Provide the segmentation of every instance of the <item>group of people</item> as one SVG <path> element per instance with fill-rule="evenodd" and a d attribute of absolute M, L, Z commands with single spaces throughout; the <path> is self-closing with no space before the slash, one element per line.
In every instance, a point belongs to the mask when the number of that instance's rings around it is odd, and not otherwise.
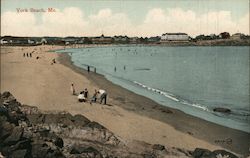
<path fill-rule="evenodd" d="M 100 100 L 100 104 L 105 104 L 106 106 L 107 100 L 107 92 L 105 90 L 101 89 L 97 91 L 96 88 L 93 94 L 93 95 L 90 100 L 90 104 L 94 103 L 92 102 L 97 102 L 98 97 Z M 88 89 L 86 88 L 78 94 L 78 98 L 77 96 L 79 102 L 87 102 L 88 100 Z M 72 95 L 77 95 L 74 87 L 74 85 L 72 82 L 71 87 L 71 91 Z"/>
<path fill-rule="evenodd" d="M 23 57 L 32 57 L 32 53 L 23 53 Z"/>

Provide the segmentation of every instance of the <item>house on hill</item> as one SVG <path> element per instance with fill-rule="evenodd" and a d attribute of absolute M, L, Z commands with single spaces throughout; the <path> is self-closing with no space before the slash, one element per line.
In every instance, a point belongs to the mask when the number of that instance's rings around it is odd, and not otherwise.
<path fill-rule="evenodd" d="M 126 36 L 114 36 L 114 43 L 118 43 L 125 44 L 129 42 L 129 38 Z"/>
<path fill-rule="evenodd" d="M 93 44 L 109 44 L 113 43 L 113 38 L 112 37 L 104 36 L 103 34 L 99 37 L 92 37 L 91 40 Z"/>

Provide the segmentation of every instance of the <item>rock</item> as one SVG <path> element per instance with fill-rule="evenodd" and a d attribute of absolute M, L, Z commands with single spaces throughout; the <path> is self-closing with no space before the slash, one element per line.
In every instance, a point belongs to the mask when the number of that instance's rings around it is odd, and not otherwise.
<path fill-rule="evenodd" d="M 196 148 L 193 153 L 192 156 L 195 158 L 216 158 L 216 155 L 212 152 L 209 150 L 200 148 Z"/>
<path fill-rule="evenodd" d="M 27 152 L 27 150 L 25 149 L 21 149 L 23 150 L 17 150 L 12 153 L 10 157 L 11 158 L 24 158 L 26 156 Z"/>
<path fill-rule="evenodd" d="M 165 148 L 165 146 L 159 144 L 155 144 L 151 147 L 155 150 L 164 150 Z"/>
<path fill-rule="evenodd" d="M 93 121 L 93 122 L 88 123 L 86 126 L 91 128 L 94 129 L 94 128 L 99 129 L 106 129 L 106 128 L 98 123 Z"/>
<path fill-rule="evenodd" d="M 40 112 L 37 107 L 33 106 L 23 105 L 21 105 L 20 109 L 22 112 L 23 113 L 27 115 L 34 114 L 40 114 Z"/>
<path fill-rule="evenodd" d="M 59 147 L 62 148 L 64 145 L 63 139 L 59 137 L 58 136 L 55 140 L 54 144 Z"/>
<path fill-rule="evenodd" d="M 145 154 L 144 153 L 143 158 L 157 158 L 157 156 L 155 154 L 151 153 L 147 154 Z"/>
<path fill-rule="evenodd" d="M 8 110 L 5 106 L 1 105 L 0 108 L 0 115 L 5 116 L 9 117 L 8 116 Z"/>
<path fill-rule="evenodd" d="M 29 139 L 24 139 L 19 141 L 14 145 L 10 146 L 9 149 L 13 151 L 19 149 L 24 149 L 31 150 L 31 140 Z"/>
<path fill-rule="evenodd" d="M 12 131 L 11 135 L 6 138 L 3 143 L 5 145 L 12 145 L 17 143 L 20 139 L 23 133 L 23 128 L 19 127 L 14 127 L 14 129 Z"/>
<path fill-rule="evenodd" d="M 32 143 L 32 153 L 31 151 L 32 157 L 41 158 L 45 158 L 50 149 L 46 143 Z"/>
<path fill-rule="evenodd" d="M 72 121 L 73 121 L 75 126 L 84 126 L 89 123 L 90 123 L 90 120 L 89 120 L 85 117 L 81 115 L 76 115 L 74 116 Z"/>
<path fill-rule="evenodd" d="M 216 150 L 212 152 L 216 155 L 221 155 L 223 157 L 224 156 L 228 158 L 239 158 L 237 156 L 227 151 L 223 150 Z"/>
<path fill-rule="evenodd" d="M 213 110 L 214 112 L 227 113 L 231 113 L 231 110 L 226 108 L 214 108 Z"/>
<path fill-rule="evenodd" d="M 28 119 L 30 123 L 35 124 L 42 124 L 46 121 L 44 121 L 45 119 L 45 115 L 43 114 L 29 114 L 28 116 L 27 114 L 27 119 Z"/>
<path fill-rule="evenodd" d="M 82 154 L 82 153 L 94 155 L 92 156 L 96 157 L 102 157 L 102 154 L 96 149 L 90 146 L 91 147 L 77 146 L 73 146 L 70 152 L 70 154 Z"/>
<path fill-rule="evenodd" d="M 1 94 L 1 98 L 6 99 L 7 99 L 12 96 L 13 97 L 11 93 L 9 92 L 3 92 L 5 93 Z"/>
<path fill-rule="evenodd" d="M 1 147 L 3 145 L 3 141 L 8 137 L 10 136 L 14 128 L 14 124 L 10 124 L 9 122 L 3 122 L 5 123 L 1 123 L 0 126 L 0 145 Z"/>
<path fill-rule="evenodd" d="M 75 123 L 71 120 L 74 120 L 72 115 L 68 113 L 64 114 L 45 114 L 45 118 L 44 123 L 49 124 L 55 123 L 58 124 L 58 123 L 69 126 L 73 126 L 74 124 Z"/>
<path fill-rule="evenodd" d="M 55 148 L 52 149 L 52 148 L 47 145 L 44 141 L 41 140 L 33 143 L 32 144 L 32 153 L 31 151 L 32 157 L 37 158 L 53 158 L 55 157 L 59 158 L 63 158 L 65 157 L 59 149 Z"/>

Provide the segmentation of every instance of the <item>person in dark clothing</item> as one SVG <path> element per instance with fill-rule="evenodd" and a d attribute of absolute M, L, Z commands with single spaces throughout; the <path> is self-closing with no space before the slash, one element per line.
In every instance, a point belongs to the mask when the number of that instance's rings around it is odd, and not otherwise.
<path fill-rule="evenodd" d="M 83 92 L 85 98 L 87 99 L 88 97 L 88 91 L 86 87 L 85 90 Z"/>
<path fill-rule="evenodd" d="M 87 70 L 89 74 L 90 71 L 90 66 L 87 66 Z"/>

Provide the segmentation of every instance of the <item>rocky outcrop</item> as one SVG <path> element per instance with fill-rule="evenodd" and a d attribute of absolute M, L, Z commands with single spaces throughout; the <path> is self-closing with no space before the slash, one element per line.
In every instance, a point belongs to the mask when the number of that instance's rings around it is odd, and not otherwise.
<path fill-rule="evenodd" d="M 193 157 L 202 158 L 206 156 L 228 155 L 234 158 L 235 155 L 223 150 L 211 151 L 203 149 L 197 149 L 193 152 L 185 149 L 164 146 L 159 144 L 152 145 L 139 141 L 132 141 L 124 140 L 113 133 L 97 122 L 93 122 L 81 115 L 77 115 L 73 116 L 66 112 L 42 112 L 37 107 L 25 105 L 21 105 L 9 92 L 4 92 L 0 98 L 0 158 L 2 154 L 4 157 L 23 158 L 54 158 L 52 157 L 62 158 L 66 157 L 73 158 L 83 157 L 90 158 L 110 158 L 119 157 L 142 158 L 158 158 Z"/>
<path fill-rule="evenodd" d="M 205 149 L 200 148 L 196 148 L 192 155 L 195 158 L 238 158 L 237 156 L 227 151 L 223 150 L 216 150 L 212 152 L 212 151 Z"/>
<path fill-rule="evenodd" d="M 60 148 L 63 144 L 63 140 L 54 133 L 50 131 L 47 131 L 47 135 L 44 134 L 46 130 L 43 129 L 31 124 L 26 116 L 26 114 L 22 112 L 22 105 L 18 102 L 16 100 L 9 92 L 6 92 L 1 95 L 0 110 L 0 151 L 3 156 L 16 158 L 31 157 L 43 158 L 48 157 L 65 157 L 62 152 Z"/>

